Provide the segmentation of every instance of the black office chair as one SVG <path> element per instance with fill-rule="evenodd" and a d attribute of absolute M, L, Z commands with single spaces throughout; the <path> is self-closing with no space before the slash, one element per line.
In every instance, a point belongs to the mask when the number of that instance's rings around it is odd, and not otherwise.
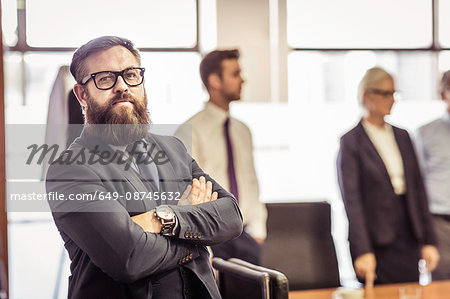
<path fill-rule="evenodd" d="M 249 298 L 256 299 L 270 299 L 269 294 L 269 274 L 266 272 L 261 272 L 218 258 L 213 258 L 212 265 L 218 272 L 218 286 L 223 299 Z"/>
<path fill-rule="evenodd" d="M 282 273 L 278 271 L 260 266 L 255 265 L 245 261 L 236 258 L 232 258 L 227 261 L 238 264 L 253 270 L 261 272 L 265 272 L 269 274 L 270 280 L 269 291 L 270 289 L 270 299 L 288 299 L 289 295 L 289 285 L 287 277 Z"/>
<path fill-rule="evenodd" d="M 280 271 L 288 277 L 290 290 L 294 290 L 338 287 L 340 283 L 336 253 L 331 233 L 331 209 L 329 204 L 325 202 L 313 202 L 311 203 L 295 203 L 267 204 L 268 216 L 268 235 L 262 248 L 261 264 L 266 267 Z"/>

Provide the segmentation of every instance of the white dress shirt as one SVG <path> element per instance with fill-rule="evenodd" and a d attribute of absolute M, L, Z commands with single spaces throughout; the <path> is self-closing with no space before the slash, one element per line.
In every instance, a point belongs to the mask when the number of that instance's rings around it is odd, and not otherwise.
<path fill-rule="evenodd" d="M 203 110 L 196 114 L 184 123 L 192 126 L 181 126 L 174 135 L 183 141 L 188 149 L 192 146 L 192 155 L 203 170 L 207 173 L 223 187 L 229 191 L 228 162 L 227 147 L 224 132 L 224 125 L 227 117 L 230 117 L 230 136 L 232 143 L 233 150 L 235 171 L 238 188 L 239 198 L 239 206 L 243 215 L 244 223 L 249 234 L 256 238 L 266 238 L 266 224 L 267 212 L 264 205 L 259 200 L 259 187 L 253 160 L 253 151 L 252 136 L 249 129 L 245 124 L 229 115 L 229 112 L 225 111 L 212 103 L 208 102 Z"/>
<path fill-rule="evenodd" d="M 392 126 L 386 123 L 383 127 L 378 127 L 364 120 L 362 124 L 371 141 L 374 145 L 377 151 L 384 163 L 390 178 L 394 191 L 398 195 L 406 194 L 406 187 L 404 175 L 404 169 L 402 157 L 397 144 L 392 127 Z"/>

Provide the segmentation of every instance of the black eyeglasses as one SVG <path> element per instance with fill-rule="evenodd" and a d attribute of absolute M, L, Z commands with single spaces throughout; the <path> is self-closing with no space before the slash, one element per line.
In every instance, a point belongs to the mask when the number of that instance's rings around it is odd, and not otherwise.
<path fill-rule="evenodd" d="M 84 85 L 91 79 L 93 79 L 96 87 L 101 90 L 107 90 L 112 88 L 116 83 L 119 76 L 121 76 L 126 84 L 132 87 L 138 86 L 143 83 L 145 68 L 137 67 L 129 68 L 124 70 L 116 72 L 112 71 L 104 71 L 93 73 L 85 77 L 81 80 L 81 84 Z"/>
<path fill-rule="evenodd" d="M 385 98 L 395 97 L 396 91 L 388 90 L 384 90 L 373 88 L 369 89 L 368 88 L 368 92 L 378 95 L 379 95 Z"/>

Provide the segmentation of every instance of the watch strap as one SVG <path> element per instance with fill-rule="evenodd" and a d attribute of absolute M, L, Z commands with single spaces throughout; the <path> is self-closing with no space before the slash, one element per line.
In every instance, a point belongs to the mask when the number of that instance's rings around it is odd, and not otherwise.
<path fill-rule="evenodd" d="M 166 235 L 173 235 L 173 231 L 175 226 L 176 220 L 175 221 L 176 217 L 174 214 L 174 219 L 173 217 L 172 221 L 167 221 L 163 219 L 160 219 L 162 226 L 161 230 L 161 234 Z"/>
<path fill-rule="evenodd" d="M 163 219 L 159 217 L 155 208 L 155 213 L 154 213 L 156 217 L 161 223 L 162 226 L 160 234 L 168 236 L 173 236 L 178 222 L 177 219 L 175 212 L 173 215 L 173 218 L 169 220 Z"/>

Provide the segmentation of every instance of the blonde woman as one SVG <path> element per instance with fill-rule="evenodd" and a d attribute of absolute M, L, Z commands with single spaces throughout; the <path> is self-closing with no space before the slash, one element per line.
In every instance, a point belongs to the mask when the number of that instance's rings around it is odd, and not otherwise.
<path fill-rule="evenodd" d="M 337 162 L 339 185 L 349 221 L 349 238 L 350 248 L 356 276 L 370 288 L 374 283 L 380 284 L 413 281 L 418 281 L 418 262 L 420 258 L 426 259 L 428 271 L 433 271 L 440 258 L 435 246 L 435 239 L 424 186 L 413 146 L 407 131 L 393 126 L 385 122 L 384 117 L 390 114 L 394 101 L 395 86 L 393 77 L 382 68 L 372 68 L 366 72 L 359 85 L 358 96 L 364 111 L 362 119 L 356 126 L 342 137 Z"/>

